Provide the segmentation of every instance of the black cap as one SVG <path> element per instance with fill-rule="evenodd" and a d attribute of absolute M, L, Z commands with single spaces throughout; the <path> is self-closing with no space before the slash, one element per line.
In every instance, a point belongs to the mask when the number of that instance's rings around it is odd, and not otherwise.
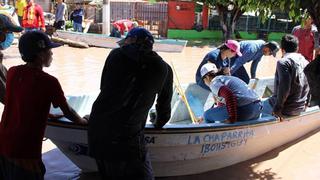
<path fill-rule="evenodd" d="M 277 52 L 278 52 L 279 48 L 279 44 L 278 43 L 274 41 L 272 41 L 265 43 L 264 46 L 269 48 L 273 56 L 275 57 Z"/>
<path fill-rule="evenodd" d="M 61 46 L 61 44 L 52 42 L 49 38 L 48 35 L 41 31 L 29 31 L 22 35 L 19 40 L 19 51 L 22 57 L 22 59 L 26 61 L 26 59 L 29 60 L 33 58 L 33 56 L 39 52 L 49 49 L 54 48 Z"/>
<path fill-rule="evenodd" d="M 144 28 L 140 27 L 136 27 L 132 29 L 131 29 L 127 35 L 126 38 L 121 40 L 117 42 L 120 46 L 124 43 L 125 39 L 126 39 L 130 37 L 133 38 L 137 38 L 137 40 L 144 40 L 144 41 L 149 43 L 152 44 L 154 43 L 154 39 L 152 35 L 149 31 Z"/>
<path fill-rule="evenodd" d="M 16 32 L 20 32 L 24 29 L 22 27 L 18 26 L 13 22 L 11 18 L 4 14 L 0 14 L 0 31 L 7 30 L 7 31 Z"/>

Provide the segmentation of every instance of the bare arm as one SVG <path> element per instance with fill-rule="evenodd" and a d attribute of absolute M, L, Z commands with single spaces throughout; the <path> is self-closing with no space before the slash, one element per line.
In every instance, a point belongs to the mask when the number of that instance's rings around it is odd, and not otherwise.
<path fill-rule="evenodd" d="M 65 117 L 74 122 L 78 124 L 84 125 L 88 124 L 88 121 L 85 119 L 79 116 L 79 114 L 71 107 L 66 103 L 60 107 L 63 112 Z"/>

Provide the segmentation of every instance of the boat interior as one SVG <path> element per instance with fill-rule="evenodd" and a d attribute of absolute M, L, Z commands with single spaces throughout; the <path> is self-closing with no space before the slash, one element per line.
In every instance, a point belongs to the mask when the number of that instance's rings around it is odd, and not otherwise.
<path fill-rule="evenodd" d="M 192 122 L 190 114 L 186 105 L 178 91 L 175 88 L 173 95 L 171 103 L 172 108 L 171 117 L 169 121 L 164 127 L 164 129 L 174 129 L 197 128 L 226 128 L 244 126 L 249 126 L 268 123 L 275 123 L 279 121 L 276 117 L 268 114 L 262 114 L 260 118 L 255 120 L 237 122 L 232 124 L 216 122 L 217 123 L 202 123 L 198 124 Z M 212 95 L 209 91 L 202 88 L 194 83 L 186 84 L 181 86 L 184 90 L 185 96 L 188 102 L 189 106 L 196 117 L 201 117 L 204 112 L 208 109 L 211 108 L 214 103 Z M 91 108 L 93 103 L 97 97 L 98 93 L 94 93 L 90 94 L 71 96 L 67 96 L 67 100 L 70 105 L 82 116 L 90 114 Z M 272 94 L 273 84 L 273 78 L 266 78 L 264 79 L 257 79 L 253 80 L 249 83 L 249 87 L 253 88 L 262 99 L 267 97 Z M 320 110 L 318 106 L 314 106 L 309 108 L 300 116 Z M 72 125 L 73 123 L 69 120 L 65 118 L 62 118 L 58 120 L 48 120 L 51 121 Z M 63 112 L 58 108 L 51 108 L 50 112 L 54 114 L 59 114 Z M 148 129 L 152 129 L 152 125 L 150 121 L 149 122 L 150 117 L 148 116 L 146 127 Z M 150 110 L 155 109 L 155 105 Z"/>

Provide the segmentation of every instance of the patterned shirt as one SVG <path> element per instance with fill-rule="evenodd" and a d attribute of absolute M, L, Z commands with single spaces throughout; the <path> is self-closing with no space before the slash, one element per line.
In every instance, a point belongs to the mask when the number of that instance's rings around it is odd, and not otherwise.
<path fill-rule="evenodd" d="M 24 9 L 24 11 L 22 25 L 25 28 L 44 28 L 45 26 L 45 22 L 43 12 L 43 10 L 40 5 L 30 2 Z"/>

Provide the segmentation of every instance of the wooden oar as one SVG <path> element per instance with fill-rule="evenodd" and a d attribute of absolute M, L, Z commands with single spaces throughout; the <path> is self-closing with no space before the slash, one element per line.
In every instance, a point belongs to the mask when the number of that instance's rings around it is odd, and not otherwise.
<path fill-rule="evenodd" d="M 174 73 L 175 78 L 174 80 L 174 84 L 178 92 L 181 96 L 182 100 L 185 104 L 186 106 L 192 121 L 192 123 L 196 124 L 199 123 L 199 122 L 195 116 L 189 104 L 186 96 L 183 89 L 182 88 L 176 71 L 174 66 L 172 62 L 171 61 L 171 65 Z"/>

